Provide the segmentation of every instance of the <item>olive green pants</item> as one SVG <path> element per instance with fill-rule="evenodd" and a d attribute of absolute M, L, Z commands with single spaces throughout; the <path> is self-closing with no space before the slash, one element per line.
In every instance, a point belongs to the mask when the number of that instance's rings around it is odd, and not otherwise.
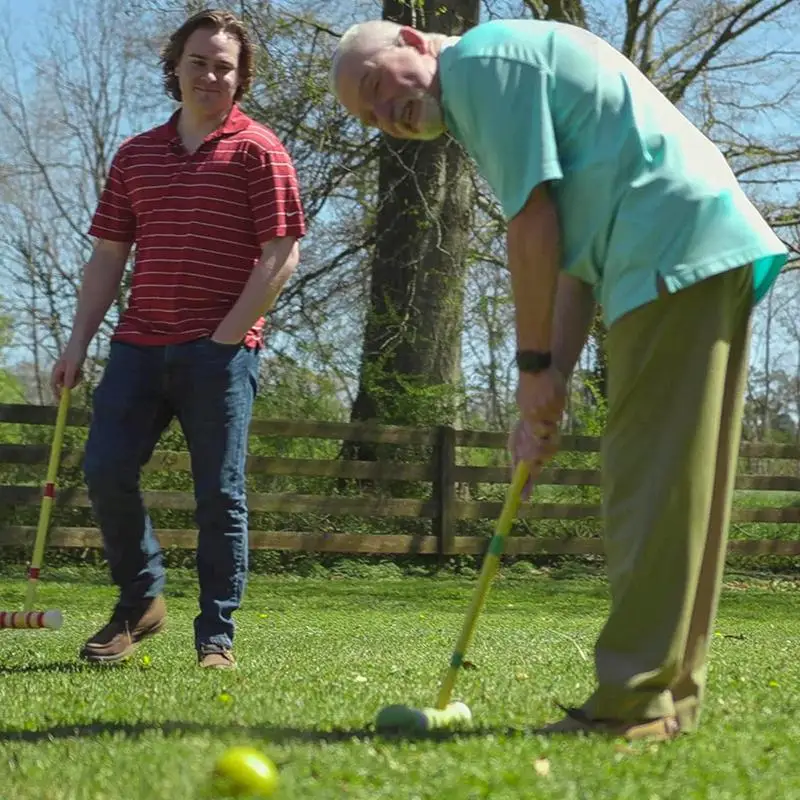
<path fill-rule="evenodd" d="M 608 375 L 608 418 L 603 448 L 605 546 L 611 594 L 611 612 L 595 646 L 597 689 L 583 708 L 591 717 L 635 721 L 675 714 L 684 730 L 696 728 L 705 687 L 707 655 L 720 593 L 741 429 L 748 361 L 752 294 L 752 270 L 744 267 L 707 280 L 672 295 L 665 294 L 612 324 L 607 337 Z"/>

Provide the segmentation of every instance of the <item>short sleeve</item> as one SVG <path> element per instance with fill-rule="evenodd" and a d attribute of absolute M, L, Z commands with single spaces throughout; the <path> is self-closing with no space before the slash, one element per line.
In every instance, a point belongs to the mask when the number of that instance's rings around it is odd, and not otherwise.
<path fill-rule="evenodd" d="M 300 238 L 305 235 L 305 222 L 296 173 L 292 160 L 285 148 L 275 136 L 266 134 L 248 148 L 247 172 L 248 198 L 258 239 L 261 246 L 274 238 L 291 237 Z"/>
<path fill-rule="evenodd" d="M 136 220 L 125 181 L 125 167 L 126 159 L 124 145 L 114 157 L 96 210 L 88 232 L 90 236 L 120 242 L 134 242 L 136 233 Z"/>
<path fill-rule="evenodd" d="M 505 218 L 510 220 L 522 210 L 534 188 L 544 182 L 561 179 L 563 175 L 560 162 L 551 106 L 551 75 L 545 66 L 497 56 L 474 56 L 458 58 L 441 73 L 442 99 L 448 129 L 472 157 L 501 204 Z"/>

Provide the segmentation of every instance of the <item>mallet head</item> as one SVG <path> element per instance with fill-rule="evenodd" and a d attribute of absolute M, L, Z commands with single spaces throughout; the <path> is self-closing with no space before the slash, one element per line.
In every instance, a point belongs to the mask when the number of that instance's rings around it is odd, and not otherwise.
<path fill-rule="evenodd" d="M 449 703 L 445 709 L 428 708 L 418 709 L 403 705 L 393 705 L 383 708 L 376 717 L 376 729 L 380 732 L 420 732 L 446 728 L 455 728 L 467 726 L 473 721 L 470 709 L 462 702 Z"/>
<path fill-rule="evenodd" d="M 0 629 L 25 629 L 29 630 L 42 629 L 49 629 L 56 630 L 60 629 L 63 623 L 62 613 L 58 610 L 49 610 L 47 611 L 30 611 L 26 612 L 6 611 L 0 611 Z"/>

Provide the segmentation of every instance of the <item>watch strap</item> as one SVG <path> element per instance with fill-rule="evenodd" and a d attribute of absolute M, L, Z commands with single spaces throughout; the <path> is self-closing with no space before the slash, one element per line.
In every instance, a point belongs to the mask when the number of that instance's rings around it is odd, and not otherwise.
<path fill-rule="evenodd" d="M 547 370 L 552 364 L 552 353 L 532 350 L 519 350 L 516 354 L 516 364 L 519 370 L 523 372 L 536 373 Z"/>

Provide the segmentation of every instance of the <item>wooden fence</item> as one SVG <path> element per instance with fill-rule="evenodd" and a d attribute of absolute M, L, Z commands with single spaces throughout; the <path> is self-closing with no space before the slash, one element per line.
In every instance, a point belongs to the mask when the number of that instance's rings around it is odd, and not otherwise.
<path fill-rule="evenodd" d="M 508 466 L 478 466 L 460 463 L 460 448 L 505 449 L 507 436 L 502 433 L 455 429 L 451 427 L 418 428 L 308 421 L 253 419 L 250 439 L 268 438 L 328 440 L 404 446 L 424 454 L 417 463 L 279 457 L 250 455 L 248 465 L 249 474 L 368 481 L 373 487 L 356 496 L 336 496 L 331 494 L 249 493 L 250 513 L 300 514 L 429 520 L 429 533 L 360 533 L 280 530 L 251 530 L 251 548 L 340 553 L 456 555 L 483 553 L 492 524 L 502 506 L 498 485 L 492 500 L 470 500 L 464 488 L 508 483 Z M 788 538 L 733 538 L 729 550 L 744 555 L 800 555 L 800 537 L 792 526 L 800 526 L 800 493 L 789 505 L 734 508 L 734 523 L 780 523 Z M 758 465 L 780 463 L 783 474 L 738 474 L 737 490 L 800 492 L 800 446 L 744 443 L 740 452 L 745 465 L 758 458 Z M 602 543 L 598 535 L 539 537 L 533 524 L 533 535 L 515 536 L 508 542 L 508 554 L 602 554 Z M 597 521 L 602 511 L 598 503 L 542 502 L 539 494 L 520 509 L 520 517 L 527 520 Z M 0 443 L 0 469 L 23 465 L 36 468 L 41 482 L 49 454 L 49 444 Z M 53 426 L 56 408 L 27 405 L 0 405 L 0 442 L 9 442 L 3 432 L 11 424 Z M 539 487 L 599 487 L 601 482 L 600 468 L 552 468 L 539 477 Z M 41 485 L 27 477 L 24 482 L 0 484 L 0 512 L 40 505 Z M 89 548 L 101 546 L 99 532 L 93 527 L 65 526 L 54 523 L 49 536 L 50 547 Z M 145 491 L 145 502 L 153 509 L 192 510 L 195 504 L 189 491 Z M 32 546 L 36 526 L 0 523 L 0 546 Z M 189 453 L 156 451 L 146 470 L 189 470 Z M 86 491 L 80 483 L 59 488 L 55 509 L 90 507 Z M 408 482 L 430 486 L 425 497 L 400 497 L 374 491 L 374 485 Z M 195 530 L 162 528 L 157 531 L 163 546 L 193 548 L 196 540 Z M 599 438 L 565 435 L 561 452 L 589 454 L 599 452 Z M 464 520 L 484 520 L 480 535 L 457 535 L 457 526 Z M 75 470 L 82 458 L 82 446 L 63 451 L 62 466 Z M 90 415 L 85 409 L 74 408 L 69 413 L 68 426 L 87 427 Z M 39 442 L 50 440 L 39 432 Z"/>

